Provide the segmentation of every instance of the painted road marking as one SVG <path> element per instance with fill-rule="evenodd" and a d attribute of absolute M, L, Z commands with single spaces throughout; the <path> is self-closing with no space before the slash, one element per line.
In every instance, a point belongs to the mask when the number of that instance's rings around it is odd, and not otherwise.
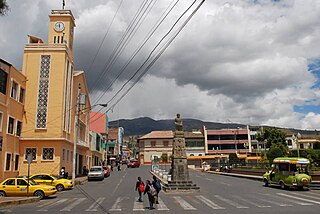
<path fill-rule="evenodd" d="M 114 204 L 111 209 L 108 210 L 111 211 L 121 211 L 122 210 L 120 204 L 120 203 L 122 200 L 121 196 L 120 198 L 119 196 Z"/>
<path fill-rule="evenodd" d="M 62 199 L 55 202 L 50 205 L 47 206 L 41 209 L 37 210 L 38 211 L 45 211 L 43 212 L 48 211 L 48 209 L 56 205 L 62 204 L 63 203 L 67 201 L 69 199 L 66 198 L 64 199 Z"/>
<path fill-rule="evenodd" d="M 145 211 L 143 202 L 138 202 L 138 197 L 136 197 L 134 202 L 134 206 L 133 211 Z"/>
<path fill-rule="evenodd" d="M 239 196 L 232 196 L 236 198 L 237 198 L 237 199 L 245 202 L 260 208 L 272 207 L 271 206 L 267 205 L 261 205 L 247 199 L 242 198 Z"/>
<path fill-rule="evenodd" d="M 190 204 L 179 196 L 174 196 L 173 198 L 177 201 L 184 210 L 198 210 L 195 208 Z"/>
<path fill-rule="evenodd" d="M 76 200 L 72 203 L 66 207 L 60 210 L 61 211 L 71 211 L 71 209 L 72 209 L 79 204 L 85 200 L 87 199 L 85 198 L 76 198 Z"/>
<path fill-rule="evenodd" d="M 87 209 L 84 211 L 97 211 L 98 207 L 101 206 L 102 203 L 105 199 L 105 197 L 101 197 L 99 198 Z"/>
<path fill-rule="evenodd" d="M 308 199 L 303 198 L 290 195 L 282 193 L 276 193 L 279 195 L 287 197 L 296 199 L 309 202 L 311 203 L 320 204 L 320 202 L 318 201 L 316 201 Z"/>
<path fill-rule="evenodd" d="M 234 202 L 226 198 L 224 198 L 218 195 L 215 195 L 216 198 L 228 204 L 237 208 L 248 208 L 248 207 L 241 205 L 236 202 Z"/>
<path fill-rule="evenodd" d="M 165 211 L 169 210 L 160 197 L 158 197 L 158 200 L 159 204 L 156 204 L 157 210 L 165 210 Z"/>
<path fill-rule="evenodd" d="M 224 208 L 219 206 L 215 203 L 205 197 L 201 195 L 199 196 L 194 196 L 197 198 L 208 206 L 212 208 L 213 209 L 226 209 Z"/>

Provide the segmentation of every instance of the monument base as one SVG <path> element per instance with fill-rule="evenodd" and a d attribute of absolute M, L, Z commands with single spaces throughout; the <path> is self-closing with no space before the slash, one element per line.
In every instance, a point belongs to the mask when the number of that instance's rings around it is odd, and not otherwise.
<path fill-rule="evenodd" d="M 194 183 L 190 180 L 186 181 L 168 181 L 168 183 L 164 183 L 163 186 L 163 190 L 166 192 L 196 192 L 200 191 L 200 187 L 196 186 L 196 184 L 192 184 Z"/>

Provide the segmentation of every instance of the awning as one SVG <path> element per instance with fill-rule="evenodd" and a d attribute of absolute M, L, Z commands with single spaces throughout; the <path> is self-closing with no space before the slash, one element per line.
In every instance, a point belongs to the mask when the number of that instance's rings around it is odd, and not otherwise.
<path fill-rule="evenodd" d="M 205 156 L 187 156 L 187 160 L 205 160 L 212 159 L 212 160 L 216 158 L 218 158 L 214 155 L 207 155 Z"/>

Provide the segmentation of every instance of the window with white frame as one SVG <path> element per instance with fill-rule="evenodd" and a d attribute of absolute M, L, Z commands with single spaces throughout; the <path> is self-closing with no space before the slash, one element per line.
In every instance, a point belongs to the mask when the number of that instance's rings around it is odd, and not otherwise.
<path fill-rule="evenodd" d="M 10 134 L 13 134 L 14 130 L 14 118 L 10 117 L 9 116 L 8 124 L 8 128 L 7 132 Z"/>
<path fill-rule="evenodd" d="M 21 87 L 20 88 L 19 101 L 20 103 L 24 103 L 25 95 L 25 89 Z"/>
<path fill-rule="evenodd" d="M 11 169 L 11 160 L 12 154 L 11 153 L 7 153 L 6 156 L 6 163 L 5 168 L 6 166 L 5 170 L 8 171 Z"/>
<path fill-rule="evenodd" d="M 17 99 L 17 95 L 18 85 L 15 81 L 12 81 L 11 94 L 10 96 L 12 97 L 10 98 Z"/>
<path fill-rule="evenodd" d="M 27 160 L 28 155 L 31 154 L 33 158 L 32 159 L 32 160 L 36 160 L 36 156 L 37 150 L 36 148 L 26 148 L 25 153 L 25 160 Z"/>
<path fill-rule="evenodd" d="M 16 131 L 16 135 L 19 136 L 21 136 L 22 124 L 22 122 L 21 121 L 17 121 Z"/>
<path fill-rule="evenodd" d="M 17 171 L 18 171 L 19 167 L 19 154 L 15 154 L 15 159 L 14 170 Z"/>
<path fill-rule="evenodd" d="M 42 160 L 53 160 L 54 154 L 54 148 L 43 148 L 42 155 Z"/>

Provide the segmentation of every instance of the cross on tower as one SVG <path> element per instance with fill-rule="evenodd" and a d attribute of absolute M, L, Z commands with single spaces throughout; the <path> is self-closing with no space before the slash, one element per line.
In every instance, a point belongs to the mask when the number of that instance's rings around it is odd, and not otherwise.
<path fill-rule="evenodd" d="M 64 11 L 65 5 L 65 0 L 62 0 L 62 8 Z"/>

